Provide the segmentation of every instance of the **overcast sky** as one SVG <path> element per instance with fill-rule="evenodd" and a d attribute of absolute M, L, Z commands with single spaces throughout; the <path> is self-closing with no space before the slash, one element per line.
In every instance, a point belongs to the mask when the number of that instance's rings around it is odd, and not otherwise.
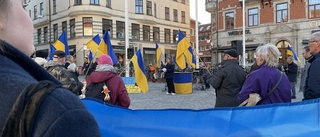
<path fill-rule="evenodd" d="M 198 21 L 202 23 L 200 24 L 206 24 L 211 22 L 210 19 L 211 19 L 210 14 L 209 12 L 205 11 L 205 0 L 198 0 Z M 196 10 L 195 1 L 197 0 L 189 0 L 190 6 L 190 14 L 191 18 L 195 20 L 196 19 L 196 15 L 195 8 Z"/>

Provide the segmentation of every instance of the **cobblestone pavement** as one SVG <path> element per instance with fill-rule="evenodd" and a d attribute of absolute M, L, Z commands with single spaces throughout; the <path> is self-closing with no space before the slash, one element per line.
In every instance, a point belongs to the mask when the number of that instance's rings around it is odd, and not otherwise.
<path fill-rule="evenodd" d="M 148 83 L 149 87 L 149 91 L 145 93 L 133 94 L 129 94 L 131 101 L 130 109 L 166 109 L 170 108 L 189 109 L 201 109 L 214 108 L 215 102 L 215 93 L 213 88 L 208 89 L 203 91 L 204 90 L 199 90 L 195 88 L 201 85 L 199 84 L 194 84 L 193 94 L 184 94 L 168 95 L 167 96 L 166 91 L 162 91 L 165 89 L 165 83 L 158 83 L 160 82 L 152 83 L 154 82 L 150 82 Z M 297 99 L 296 99 L 291 100 L 294 102 L 299 101 L 301 101 L 303 97 L 303 95 L 299 90 L 299 82 L 300 84 L 299 80 L 297 85 L 296 83 Z M 83 81 L 83 77 L 79 77 L 81 78 L 79 79 Z"/>

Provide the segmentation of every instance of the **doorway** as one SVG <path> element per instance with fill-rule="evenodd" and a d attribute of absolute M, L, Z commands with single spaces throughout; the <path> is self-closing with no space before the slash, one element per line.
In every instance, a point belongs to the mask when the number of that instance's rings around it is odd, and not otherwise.
<path fill-rule="evenodd" d="M 279 41 L 276 45 L 279 50 L 281 54 L 280 58 L 279 59 L 279 66 L 281 66 L 285 64 L 286 64 L 287 52 L 287 48 L 290 44 L 289 42 L 285 40 L 280 40 L 282 41 Z"/>

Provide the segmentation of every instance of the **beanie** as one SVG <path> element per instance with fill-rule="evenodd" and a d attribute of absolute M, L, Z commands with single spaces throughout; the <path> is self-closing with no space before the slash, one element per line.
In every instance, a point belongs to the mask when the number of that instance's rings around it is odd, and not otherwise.
<path fill-rule="evenodd" d="M 103 54 L 103 55 L 99 57 L 97 63 L 99 64 L 97 65 L 104 64 L 113 65 L 113 62 L 110 56 L 106 54 Z"/>

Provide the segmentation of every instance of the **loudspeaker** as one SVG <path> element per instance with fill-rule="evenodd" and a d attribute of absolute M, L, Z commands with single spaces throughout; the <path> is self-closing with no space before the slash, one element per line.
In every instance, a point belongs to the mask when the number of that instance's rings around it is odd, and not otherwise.
<path fill-rule="evenodd" d="M 133 57 L 134 53 L 134 49 L 132 48 L 128 48 L 127 50 L 128 56 L 127 54 L 127 59 L 131 59 Z"/>
<path fill-rule="evenodd" d="M 234 40 L 232 41 L 231 42 L 231 48 L 236 50 L 239 55 L 242 55 L 243 49 L 242 50 L 243 46 L 242 48 L 243 44 L 242 46 L 242 40 Z"/>

